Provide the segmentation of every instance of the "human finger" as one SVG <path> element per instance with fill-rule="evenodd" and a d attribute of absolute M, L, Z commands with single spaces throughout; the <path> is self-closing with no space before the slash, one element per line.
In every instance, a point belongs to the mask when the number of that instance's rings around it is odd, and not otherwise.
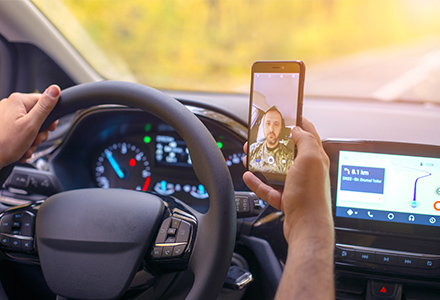
<path fill-rule="evenodd" d="M 20 107 L 24 107 L 24 112 L 22 113 L 27 113 L 37 102 L 41 95 L 42 94 L 35 94 L 37 93 L 30 94 L 26 94 L 17 92 L 13 92 L 7 99 L 3 99 L 3 100 L 7 100 L 14 104 L 15 105 L 19 105 Z"/>
<path fill-rule="evenodd" d="M 48 87 L 38 100 L 36 104 L 32 108 L 29 112 L 26 117 L 33 121 L 34 124 L 39 127 L 41 126 L 49 114 L 55 106 L 58 100 L 60 93 L 60 88 L 56 85 L 52 85 Z"/>
<path fill-rule="evenodd" d="M 310 122 L 307 118 L 303 117 L 302 119 L 302 123 L 301 127 L 307 132 L 311 133 L 316 139 L 319 143 L 320 144 L 321 144 L 321 140 L 319 135 L 315 127 L 312 122 Z"/>
<path fill-rule="evenodd" d="M 24 154 L 20 160 L 21 163 L 25 163 L 27 159 L 29 159 L 35 151 L 36 150 L 36 146 L 31 146 Z"/>
<path fill-rule="evenodd" d="M 33 146 L 38 146 L 43 142 L 47 140 L 49 135 L 49 131 L 47 130 L 43 130 L 45 131 L 40 132 L 36 137 L 32 145 Z"/>
<path fill-rule="evenodd" d="M 246 185 L 261 199 L 267 202 L 272 206 L 277 209 L 281 209 L 281 192 L 265 184 L 258 178 L 253 174 L 248 171 L 243 174 L 243 179 Z"/>
<path fill-rule="evenodd" d="M 248 149 L 248 141 L 246 141 L 243 146 L 243 150 L 246 155 L 247 153 L 247 149 L 248 151 L 247 147 Z"/>
<path fill-rule="evenodd" d="M 29 112 L 35 105 L 38 101 L 38 99 L 43 95 L 39 93 L 35 93 L 27 94 L 17 93 L 17 95 L 20 99 L 26 110 L 26 112 Z"/>
<path fill-rule="evenodd" d="M 329 161 L 327 154 L 324 149 L 323 146 L 322 141 L 314 125 L 308 119 L 304 118 L 303 117 L 303 122 L 304 126 L 303 129 L 314 136 L 315 140 L 320 148 L 321 155 L 324 160 Z"/>
<path fill-rule="evenodd" d="M 319 135 L 318 138 L 312 133 L 305 130 L 300 127 L 294 127 L 292 130 L 292 138 L 298 149 L 297 154 L 297 156 L 301 154 L 307 153 L 306 149 L 311 147 L 313 148 L 318 147 L 316 146 L 321 147 L 320 143 L 319 142 Z"/>
<path fill-rule="evenodd" d="M 243 150 L 246 155 L 245 156 L 243 159 L 243 164 L 247 169 L 247 153 L 248 143 L 247 140 L 243 146 Z"/>
<path fill-rule="evenodd" d="M 59 122 L 58 120 L 56 121 L 47 127 L 47 130 L 51 131 L 55 131 L 57 126 Z"/>

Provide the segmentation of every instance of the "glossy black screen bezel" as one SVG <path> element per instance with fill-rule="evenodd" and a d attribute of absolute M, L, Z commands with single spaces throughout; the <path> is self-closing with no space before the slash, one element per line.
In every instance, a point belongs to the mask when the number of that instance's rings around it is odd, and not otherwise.
<path fill-rule="evenodd" d="M 323 142 L 324 148 L 330 159 L 330 174 L 333 214 L 336 228 L 367 233 L 389 234 L 407 236 L 419 238 L 427 237 L 440 240 L 440 227 L 424 225 L 419 225 L 369 220 L 338 217 L 335 215 L 336 209 L 336 198 L 338 177 L 339 155 L 340 151 L 351 151 L 373 153 L 403 155 L 436 158 L 440 158 L 440 147 L 432 145 L 372 141 L 340 141 L 328 140 Z"/>

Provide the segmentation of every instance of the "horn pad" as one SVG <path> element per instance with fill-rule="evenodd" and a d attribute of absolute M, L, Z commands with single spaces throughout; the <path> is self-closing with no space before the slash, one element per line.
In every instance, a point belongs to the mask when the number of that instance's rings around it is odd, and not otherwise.
<path fill-rule="evenodd" d="M 39 255 L 44 276 L 47 283 L 51 290 L 58 295 L 69 298 L 84 299 L 106 299 L 119 297 L 131 282 L 140 265 L 149 245 L 155 237 L 164 212 L 164 205 L 161 199 L 155 195 L 120 189 L 84 189 L 60 193 L 48 198 L 42 205 L 37 215 L 36 224 L 36 236 Z"/>

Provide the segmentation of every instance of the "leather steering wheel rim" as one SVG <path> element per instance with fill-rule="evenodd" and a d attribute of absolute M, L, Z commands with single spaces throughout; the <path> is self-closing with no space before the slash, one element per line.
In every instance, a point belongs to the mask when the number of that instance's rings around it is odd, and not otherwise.
<path fill-rule="evenodd" d="M 115 81 L 101 81 L 74 86 L 62 91 L 58 103 L 43 125 L 42 129 L 63 116 L 81 109 L 104 104 L 118 104 L 141 109 L 158 117 L 175 129 L 185 141 L 191 154 L 194 170 L 199 180 L 209 193 L 209 209 L 207 213 L 199 215 L 199 225 L 197 235 L 189 264 L 189 268 L 194 272 L 194 282 L 186 299 L 214 299 L 220 291 L 225 277 L 228 271 L 234 247 L 236 228 L 236 216 L 233 184 L 223 156 L 212 136 L 200 120 L 183 105 L 173 98 L 161 92 L 149 87 L 134 83 Z"/>

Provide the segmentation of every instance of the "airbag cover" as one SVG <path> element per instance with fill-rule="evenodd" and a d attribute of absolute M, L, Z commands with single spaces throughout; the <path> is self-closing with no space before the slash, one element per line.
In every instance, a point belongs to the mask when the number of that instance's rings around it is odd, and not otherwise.
<path fill-rule="evenodd" d="M 164 211 L 164 205 L 160 198 L 155 195 L 132 191 L 117 189 L 84 189 L 60 193 L 48 198 L 38 211 L 36 222 L 36 233 L 37 245 L 42 268 L 45 279 L 50 288 L 55 294 L 69 298 L 82 299 L 111 299 L 120 296 L 127 288 L 141 263 L 144 255 L 156 234 Z"/>

